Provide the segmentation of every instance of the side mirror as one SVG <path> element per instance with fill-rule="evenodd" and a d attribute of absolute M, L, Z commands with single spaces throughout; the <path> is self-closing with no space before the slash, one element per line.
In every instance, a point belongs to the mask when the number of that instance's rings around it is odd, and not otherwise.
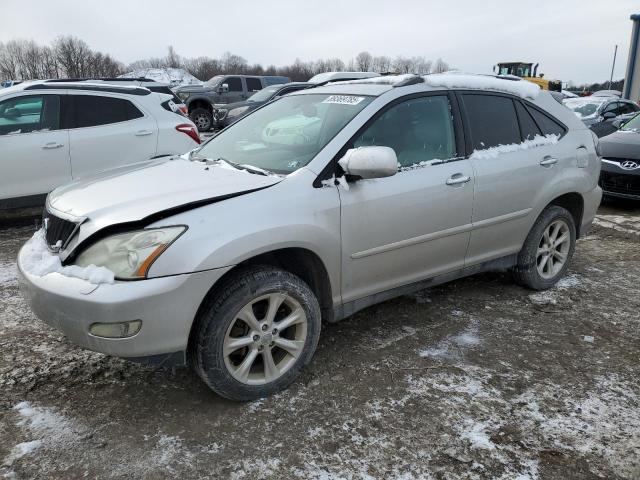
<path fill-rule="evenodd" d="M 21 116 L 21 115 L 20 111 L 16 108 L 9 108 L 4 111 L 4 112 L 2 116 L 5 118 L 10 119 L 15 119 Z"/>
<path fill-rule="evenodd" d="M 604 112 L 602 116 L 604 120 L 609 120 L 615 118 L 617 115 L 613 112 Z"/>
<path fill-rule="evenodd" d="M 398 170 L 398 163 L 396 153 L 392 148 L 381 146 L 367 146 L 348 150 L 344 156 L 338 162 L 347 175 L 364 179 L 382 178 L 392 176 L 396 174 Z"/>
<path fill-rule="evenodd" d="M 229 87 L 228 84 L 225 83 L 221 85 L 218 90 L 219 93 L 226 93 L 229 91 Z"/>

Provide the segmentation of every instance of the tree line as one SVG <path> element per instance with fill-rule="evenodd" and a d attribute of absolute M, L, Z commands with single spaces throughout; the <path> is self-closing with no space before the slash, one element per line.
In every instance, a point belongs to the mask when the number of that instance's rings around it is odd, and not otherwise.
<path fill-rule="evenodd" d="M 375 56 L 365 50 L 346 62 L 337 57 L 310 61 L 295 60 L 293 64 L 283 66 L 251 64 L 243 57 L 229 52 L 224 53 L 219 59 L 205 56 L 190 58 L 179 56 L 173 47 L 169 45 L 167 56 L 139 60 L 127 65 L 104 53 L 95 51 L 83 40 L 73 36 L 62 36 L 55 39 L 51 45 L 40 45 L 32 40 L 15 39 L 4 43 L 0 42 L 0 80 L 22 80 L 52 78 L 72 78 L 113 77 L 136 70 L 148 68 L 183 68 L 199 79 L 205 81 L 216 75 L 225 74 L 272 75 L 288 76 L 292 81 L 304 81 L 316 74 L 328 71 L 374 71 L 380 73 L 414 73 L 419 74 L 438 73 L 450 70 L 449 65 L 441 59 L 431 61 L 422 56 L 404 57 Z"/>
<path fill-rule="evenodd" d="M 49 45 L 40 45 L 32 40 L 15 39 L 0 44 L 0 80 L 22 80 L 52 78 L 74 78 L 113 77 L 140 69 L 153 68 L 183 68 L 203 82 L 218 74 L 279 75 L 288 77 L 293 81 L 306 81 L 315 74 L 330 71 L 372 71 L 380 73 L 413 73 L 418 74 L 439 73 L 451 70 L 450 65 L 440 58 L 432 62 L 423 56 L 404 57 L 400 55 L 393 57 L 382 55 L 376 56 L 365 50 L 346 62 L 337 57 L 308 61 L 295 60 L 292 64 L 283 66 L 251 64 L 241 56 L 228 52 L 217 58 L 205 56 L 189 58 L 180 56 L 171 45 L 165 56 L 139 60 L 127 65 L 102 52 L 94 51 L 84 40 L 71 36 L 60 36 Z M 569 82 L 571 89 L 593 91 L 609 88 L 608 82 L 578 85 Z M 623 80 L 613 81 L 612 89 L 622 90 Z"/>

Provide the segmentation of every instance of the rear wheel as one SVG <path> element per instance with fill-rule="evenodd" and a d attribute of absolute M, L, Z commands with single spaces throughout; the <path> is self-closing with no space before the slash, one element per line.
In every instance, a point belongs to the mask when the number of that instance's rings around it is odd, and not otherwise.
<path fill-rule="evenodd" d="M 217 289 L 198 320 L 192 350 L 195 370 L 214 391 L 226 398 L 243 401 L 264 397 L 288 387 L 300 374 L 315 352 L 320 332 L 321 318 L 319 303 L 311 290 L 300 278 L 287 272 L 268 266 L 249 268 L 239 272 Z"/>
<path fill-rule="evenodd" d="M 199 132 L 204 132 L 208 131 L 212 128 L 213 122 L 213 118 L 212 113 L 208 110 L 204 108 L 196 108 L 191 111 L 189 115 L 194 124 L 197 126 Z"/>
<path fill-rule="evenodd" d="M 576 232 L 574 219 L 570 212 L 560 206 L 551 206 L 544 210 L 537 220 L 529 234 L 518 257 L 517 264 L 514 270 L 514 277 L 518 283 L 531 289 L 540 290 L 551 288 L 565 273 L 575 248 Z"/>

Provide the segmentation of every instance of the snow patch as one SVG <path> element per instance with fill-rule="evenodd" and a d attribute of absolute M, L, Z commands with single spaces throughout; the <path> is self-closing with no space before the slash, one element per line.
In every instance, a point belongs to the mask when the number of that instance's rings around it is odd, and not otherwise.
<path fill-rule="evenodd" d="M 52 253 L 48 250 L 45 238 L 44 230 L 40 229 L 34 233 L 31 239 L 27 242 L 23 248 L 22 266 L 27 273 L 37 276 L 42 277 L 52 273 L 58 273 L 65 276 L 82 279 L 92 284 L 113 284 L 115 281 L 115 274 L 109 269 L 92 265 L 85 267 L 81 267 L 74 265 L 62 266 L 60 258 Z"/>
<path fill-rule="evenodd" d="M 138 69 L 119 76 L 119 78 L 148 78 L 160 83 L 168 84 L 170 87 L 174 87 L 188 85 L 202 85 L 203 83 L 184 69 L 176 68 L 149 68 L 145 69 Z"/>
<path fill-rule="evenodd" d="M 469 441 L 472 448 L 479 449 L 494 450 L 495 446 L 491 441 L 487 432 L 488 424 L 478 422 L 470 425 L 461 432 L 460 437 Z"/>
<path fill-rule="evenodd" d="M 0 284 L 8 284 L 15 283 L 17 279 L 17 271 L 15 263 L 10 263 L 0 262 Z"/>
<path fill-rule="evenodd" d="M 395 85 L 403 82 L 417 76 L 414 74 L 402 74 L 400 75 L 392 75 L 380 76 L 354 80 L 342 81 L 331 82 L 331 85 L 356 84 L 368 84 L 391 85 Z"/>
<path fill-rule="evenodd" d="M 6 465 L 11 465 L 14 461 L 19 459 L 34 452 L 39 449 L 42 445 L 42 440 L 34 440 L 30 441 L 21 443 L 14 446 L 10 453 L 8 457 L 5 458 L 4 463 Z"/>
<path fill-rule="evenodd" d="M 530 149 L 542 146 L 555 144 L 558 142 L 559 136 L 552 134 L 543 136 L 537 135 L 532 139 L 526 140 L 520 143 L 514 144 L 500 145 L 480 150 L 475 150 L 470 157 L 472 159 L 485 159 L 496 158 L 501 154 Z"/>
<path fill-rule="evenodd" d="M 453 73 L 443 73 L 441 74 L 432 74 L 423 76 L 426 84 L 435 87 L 456 88 L 490 90 L 498 91 L 513 94 L 525 98 L 535 99 L 538 95 L 541 89 L 535 84 L 524 80 L 510 80 L 497 78 L 493 76 Z"/>

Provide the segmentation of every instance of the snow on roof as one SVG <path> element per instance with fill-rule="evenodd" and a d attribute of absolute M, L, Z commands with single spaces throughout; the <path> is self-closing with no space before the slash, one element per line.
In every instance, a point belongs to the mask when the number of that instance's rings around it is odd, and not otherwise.
<path fill-rule="evenodd" d="M 524 80 L 513 80 L 497 78 L 495 76 L 452 73 L 444 73 L 440 74 L 432 74 L 423 76 L 426 84 L 434 87 L 457 88 L 491 90 L 514 94 L 524 98 L 534 99 L 538 96 L 540 89 L 538 85 Z"/>
<path fill-rule="evenodd" d="M 119 76 L 122 78 L 148 78 L 160 83 L 168 84 L 171 87 L 187 85 L 201 85 L 203 82 L 199 80 L 184 69 L 178 68 L 150 68 L 146 69 L 138 69 Z"/>
<path fill-rule="evenodd" d="M 412 78 L 417 76 L 413 74 L 402 74 L 400 75 L 390 75 L 367 78 L 359 79 L 355 80 L 343 81 L 332 82 L 333 85 L 348 84 L 368 84 L 391 85 L 395 85 Z"/>

